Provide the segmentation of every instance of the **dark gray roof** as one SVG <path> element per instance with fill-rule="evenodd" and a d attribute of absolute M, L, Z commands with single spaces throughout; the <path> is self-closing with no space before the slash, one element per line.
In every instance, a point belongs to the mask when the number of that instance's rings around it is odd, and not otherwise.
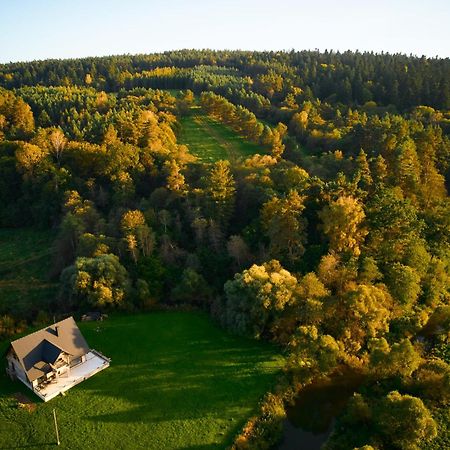
<path fill-rule="evenodd" d="M 11 342 L 11 346 L 25 371 L 30 382 L 31 382 L 51 370 L 49 364 L 53 364 L 62 352 L 66 353 L 73 358 L 77 358 L 89 352 L 88 345 L 74 321 L 73 316 L 43 329 Z"/>

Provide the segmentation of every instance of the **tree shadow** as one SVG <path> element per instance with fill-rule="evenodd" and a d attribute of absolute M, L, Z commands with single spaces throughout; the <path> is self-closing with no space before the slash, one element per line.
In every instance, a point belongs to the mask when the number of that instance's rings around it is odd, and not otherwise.
<path fill-rule="evenodd" d="M 280 361 L 272 346 L 229 335 L 210 323 L 206 323 L 204 315 L 189 313 L 189 320 L 176 320 L 188 313 L 171 313 L 171 318 L 162 319 L 162 314 L 153 313 L 151 321 L 148 315 L 124 317 L 99 324 L 86 323 L 79 327 L 89 344 L 112 359 L 110 367 L 73 388 L 65 398 L 55 398 L 50 406 L 42 405 L 42 412 L 52 407 L 59 406 L 62 428 L 68 426 L 71 434 L 74 427 L 81 430 L 98 430 L 101 435 L 89 437 L 84 445 L 96 444 L 103 435 L 122 448 L 148 433 L 153 439 L 157 434 L 161 442 L 166 442 L 166 430 L 174 434 L 167 437 L 168 448 L 198 450 L 224 448 L 241 429 L 248 417 L 255 412 L 260 399 L 273 384 L 274 376 Z M 29 448 L 53 444 L 35 443 L 30 435 Z M 11 383 L 13 392 L 18 390 L 17 383 Z M 35 438 L 45 440 L 45 434 Z M 95 331 L 100 326 L 101 332 Z"/>

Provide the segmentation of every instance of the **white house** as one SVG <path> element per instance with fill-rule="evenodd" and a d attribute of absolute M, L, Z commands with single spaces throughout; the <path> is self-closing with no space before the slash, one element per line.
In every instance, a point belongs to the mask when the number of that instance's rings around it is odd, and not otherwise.
<path fill-rule="evenodd" d="M 72 316 L 64 320 L 16 340 L 12 342 L 7 352 L 7 373 L 14 379 L 19 379 L 44 401 L 51 399 L 109 366 L 111 360 L 95 350 L 89 348 L 87 343 L 76 324 Z"/>

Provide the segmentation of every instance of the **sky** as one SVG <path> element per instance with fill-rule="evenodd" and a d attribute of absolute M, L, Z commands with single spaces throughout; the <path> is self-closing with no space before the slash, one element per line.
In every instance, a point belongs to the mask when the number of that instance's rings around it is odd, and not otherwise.
<path fill-rule="evenodd" d="M 450 0 L 444 0 L 269 0 L 184 0 L 0 0 L 0 63 L 53 58 L 72 58 L 118 54 L 148 53 L 187 48 L 262 50 L 297 50 L 312 49 L 355 50 L 446 57 L 450 57 Z"/>

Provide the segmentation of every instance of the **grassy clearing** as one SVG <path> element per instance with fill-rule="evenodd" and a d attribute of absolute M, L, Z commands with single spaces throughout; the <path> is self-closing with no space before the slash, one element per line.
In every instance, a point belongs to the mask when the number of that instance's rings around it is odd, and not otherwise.
<path fill-rule="evenodd" d="M 48 281 L 48 274 L 51 267 L 52 245 L 54 238 L 53 232 L 30 229 L 0 229 L 0 314 L 13 310 L 17 314 L 23 317 L 27 316 L 32 308 L 39 309 L 45 309 L 49 302 L 54 296 L 58 285 Z"/>
<path fill-rule="evenodd" d="M 191 115 L 180 118 L 181 127 L 181 131 L 178 137 L 179 143 L 188 145 L 191 153 L 199 158 L 200 161 L 206 163 L 212 163 L 219 160 L 227 160 L 234 161 L 238 159 L 247 158 L 257 153 L 264 153 L 264 149 L 257 145 L 247 141 L 228 127 L 206 115 L 199 112 L 195 112 Z"/>
<path fill-rule="evenodd" d="M 66 397 L 59 397 L 45 404 L 37 400 L 37 411 L 30 413 L 18 408 L 11 394 L 20 391 L 31 397 L 36 398 L 19 382 L 10 382 L 4 374 L 0 374 L 0 449 L 29 447 L 48 448 L 55 442 L 51 413 L 54 407 L 57 411 L 63 448 L 78 449 L 181 449 L 200 450 L 225 448 L 243 425 L 248 417 L 256 411 L 259 400 L 271 386 L 282 361 L 270 345 L 229 335 L 211 323 L 207 316 L 201 313 L 163 312 L 137 315 L 114 316 L 102 323 L 81 323 L 80 327 L 90 345 L 112 358 L 111 367 L 70 390 Z M 7 347 L 5 342 L 0 351 Z"/>

